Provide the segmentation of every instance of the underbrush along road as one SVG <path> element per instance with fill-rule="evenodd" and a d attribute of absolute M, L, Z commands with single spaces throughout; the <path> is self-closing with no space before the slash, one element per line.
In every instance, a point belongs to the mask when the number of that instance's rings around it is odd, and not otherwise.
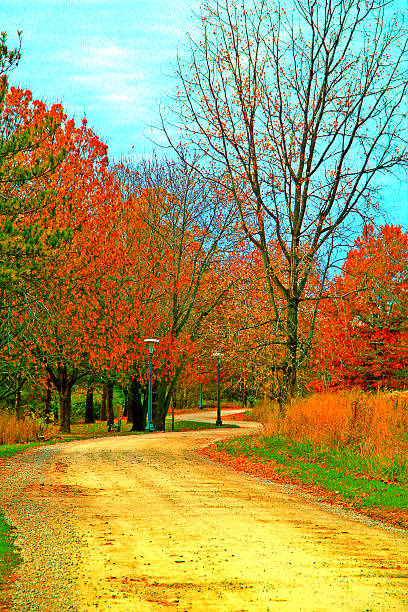
<path fill-rule="evenodd" d="M 137 612 L 162 610 L 273 611 L 396 611 L 408 609 L 408 541 L 405 535 L 351 519 L 309 502 L 294 488 L 289 490 L 236 473 L 195 454 L 197 449 L 218 439 L 254 432 L 255 423 L 242 423 L 243 428 L 103 438 L 42 447 L 7 460 L 0 492 L 8 520 L 17 526 L 24 562 L 16 572 L 14 610 L 44 611 L 95 610 Z"/>

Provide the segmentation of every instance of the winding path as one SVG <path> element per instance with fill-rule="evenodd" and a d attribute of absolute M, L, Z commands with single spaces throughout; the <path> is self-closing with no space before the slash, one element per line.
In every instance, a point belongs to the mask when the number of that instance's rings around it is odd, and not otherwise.
<path fill-rule="evenodd" d="M 307 500 L 293 488 L 289 490 L 251 478 L 210 462 L 195 453 L 197 448 L 220 438 L 251 433 L 254 423 L 242 423 L 244 430 L 230 429 L 103 438 L 39 448 L 8 460 L 0 488 L 1 502 L 9 519 L 19 530 L 19 541 L 25 561 L 18 570 L 13 610 L 59 612 L 92 610 L 138 612 L 162 610 L 239 612 L 266 611 L 400 611 L 408 609 L 408 538 L 403 534 L 387 530 L 337 514 Z"/>

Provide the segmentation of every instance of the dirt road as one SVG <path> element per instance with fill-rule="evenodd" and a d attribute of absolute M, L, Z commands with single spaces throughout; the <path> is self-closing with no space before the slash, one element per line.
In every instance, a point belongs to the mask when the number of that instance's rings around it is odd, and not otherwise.
<path fill-rule="evenodd" d="M 1 493 L 8 517 L 19 530 L 19 540 L 25 560 L 18 573 L 14 610 L 45 611 L 92 610 L 138 612 L 172 609 L 180 611 L 359 611 L 408 610 L 408 539 L 404 535 L 349 519 L 306 501 L 301 495 L 230 471 L 195 454 L 195 449 L 220 437 L 241 434 L 240 430 L 205 431 L 96 439 L 37 449 L 9 461 Z"/>

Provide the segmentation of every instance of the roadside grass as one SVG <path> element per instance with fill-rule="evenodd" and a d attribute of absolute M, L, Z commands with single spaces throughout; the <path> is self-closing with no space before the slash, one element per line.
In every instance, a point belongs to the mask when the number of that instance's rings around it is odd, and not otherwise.
<path fill-rule="evenodd" d="M 41 444 L 47 443 L 51 444 L 62 442 L 100 437 L 105 437 L 135 435 L 142 435 L 144 432 L 131 431 L 131 424 L 128 424 L 123 418 L 120 432 L 114 431 L 108 432 L 106 421 L 97 421 L 91 424 L 75 423 L 71 424 L 71 433 L 67 434 L 60 432 L 57 426 L 53 425 L 44 425 L 39 428 L 24 427 L 20 428 L 25 432 L 25 440 L 20 443 L 10 444 L 0 444 L 0 458 L 4 457 L 8 457 L 23 451 L 28 448 L 33 448 Z M 183 431 L 215 428 L 215 423 L 204 423 L 192 421 L 179 421 L 175 420 L 175 431 Z M 166 419 L 166 432 L 171 431 L 171 416 Z M 236 427 L 234 424 L 227 427 Z"/>
<path fill-rule="evenodd" d="M 31 440 L 37 440 L 40 436 L 49 437 L 50 432 L 54 432 L 42 420 L 31 417 L 27 417 L 19 420 L 15 414 L 1 413 L 0 411 L 0 445 L 22 443 Z"/>
<path fill-rule="evenodd" d="M 0 460 L 8 458 L 15 455 L 23 452 L 28 449 L 37 447 L 44 444 L 44 442 L 29 442 L 25 443 L 18 444 L 0 445 Z"/>
<path fill-rule="evenodd" d="M 352 502 L 356 507 L 385 507 L 403 509 L 408 508 L 408 461 L 394 461 L 391 465 L 382 464 L 379 458 L 368 460 L 360 455 L 358 448 L 352 445 L 335 448 L 311 443 L 299 442 L 282 435 L 254 436 L 238 438 L 216 443 L 215 447 L 218 451 L 227 453 L 235 457 L 244 457 L 254 462 L 273 463 L 280 470 L 296 480 L 330 491 L 341 499 Z"/>
<path fill-rule="evenodd" d="M 408 455 L 408 391 L 365 393 L 360 390 L 318 393 L 307 397 L 292 400 L 286 411 L 283 419 L 279 417 L 277 406 L 273 404 L 264 406 L 265 435 L 283 435 L 298 442 L 312 443 L 318 447 L 343 448 L 359 449 L 357 453 L 367 461 L 390 466 L 390 470 L 399 469 L 398 464 L 407 465 Z"/>
<path fill-rule="evenodd" d="M 0 587 L 6 581 L 7 577 L 11 572 L 21 561 L 19 550 L 14 544 L 15 537 L 13 528 L 5 519 L 4 514 L 0 512 Z"/>
<path fill-rule="evenodd" d="M 175 430 L 180 432 L 194 430 L 210 429 L 235 428 L 239 428 L 239 426 L 232 424 L 224 424 L 220 427 L 215 425 L 215 423 L 205 423 L 193 421 L 175 421 Z M 166 418 L 166 432 L 171 432 L 171 419 L 167 420 Z"/>

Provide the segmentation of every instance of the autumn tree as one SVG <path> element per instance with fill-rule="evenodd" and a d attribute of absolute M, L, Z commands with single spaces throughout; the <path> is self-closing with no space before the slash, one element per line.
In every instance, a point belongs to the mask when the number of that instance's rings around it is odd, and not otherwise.
<path fill-rule="evenodd" d="M 391 13 L 393 4 L 379 0 L 297 1 L 287 7 L 264 0 L 207 0 L 201 9 L 201 37 L 190 44 L 190 60 L 178 66 L 180 79 L 178 125 L 182 133 L 202 156 L 223 172 L 224 181 L 217 186 L 236 207 L 243 231 L 260 253 L 273 316 L 272 327 L 281 331 L 285 355 L 282 365 L 286 398 L 296 393 L 299 367 L 306 359 L 313 335 L 313 323 L 308 338 L 299 338 L 299 311 L 313 267 L 319 258 L 321 270 L 321 285 L 314 304 L 316 314 L 334 254 L 345 232 L 378 209 L 378 192 L 385 175 L 403 169 L 407 164 L 404 100 L 407 89 L 407 36 L 397 16 Z M 285 269 L 276 270 L 269 247 L 271 240 L 278 245 L 285 263 Z M 277 301 L 284 299 L 284 312 L 279 311 Z M 184 149 L 174 145 L 182 158 Z"/>
<path fill-rule="evenodd" d="M 33 99 L 30 91 L 10 86 L 8 75 L 17 66 L 21 55 L 21 32 L 17 32 L 19 41 L 16 48 L 8 48 L 6 32 L 0 34 L 0 351 L 7 353 L 7 358 L 2 358 L 0 365 L 0 397 L 6 398 L 18 392 L 25 379 L 20 374 L 23 364 L 13 348 L 13 342 L 22 330 L 20 319 L 15 318 L 16 309 L 21 312 L 30 307 L 26 286 L 35 279 L 42 260 L 43 252 L 37 224 L 28 222 L 32 211 L 43 209 L 50 194 L 41 185 L 42 180 L 56 171 L 65 156 L 64 147 L 44 147 L 53 143 L 63 117 L 61 105 L 48 106 L 41 101 Z"/>
<path fill-rule="evenodd" d="M 362 236 L 356 239 L 354 247 L 349 251 L 341 275 L 336 278 L 332 286 L 332 298 L 324 301 L 319 315 L 318 332 L 314 351 L 316 379 L 312 382 L 317 388 L 358 386 L 362 388 L 375 389 L 379 386 L 391 388 L 406 388 L 408 368 L 408 235 L 398 227 L 386 225 L 377 230 L 372 226 L 366 227 Z"/>
<path fill-rule="evenodd" d="M 114 273 L 116 260 L 118 256 L 116 246 L 112 238 L 112 228 L 115 223 L 115 211 L 119 209 L 121 199 L 119 186 L 107 167 L 107 147 L 97 137 L 84 120 L 80 126 L 76 126 L 73 120 L 65 121 L 56 134 L 55 148 L 63 142 L 67 153 L 57 172 L 43 178 L 41 184 L 50 194 L 45 207 L 19 219 L 20 226 L 36 224 L 44 254 L 44 263 L 41 273 L 41 282 L 29 283 L 25 290 L 30 300 L 30 308 L 20 313 L 16 309 L 14 319 L 17 323 L 21 321 L 23 332 L 20 339 L 20 350 L 27 360 L 31 358 L 46 371 L 59 396 L 60 408 L 60 429 L 66 433 L 70 430 L 71 393 L 74 384 L 96 370 L 105 371 L 111 366 L 110 352 L 114 355 L 116 333 L 111 318 L 116 314 L 119 325 L 123 314 L 114 310 L 112 299 L 115 283 Z"/>
<path fill-rule="evenodd" d="M 258 252 L 250 245 L 242 246 L 241 252 L 237 253 L 235 268 L 237 277 L 226 297 L 212 316 L 206 329 L 211 350 L 207 352 L 211 355 L 217 345 L 224 356 L 222 360 L 224 381 L 223 388 L 227 386 L 230 394 L 247 406 L 248 397 L 259 396 L 260 392 L 267 394 L 267 387 L 274 387 L 273 397 L 280 397 L 280 369 L 282 361 L 281 348 L 281 337 L 279 333 L 273 333 L 272 323 L 274 318 L 266 288 L 262 264 Z M 231 271 L 222 269 L 222 273 L 228 276 Z M 280 300 L 277 305 L 281 310 L 283 306 Z M 270 245 L 270 254 L 274 246 Z M 275 261 L 276 267 L 280 264 Z"/>
<path fill-rule="evenodd" d="M 161 430 L 180 374 L 193 350 L 200 330 L 207 317 L 221 300 L 226 290 L 226 282 L 217 278 L 218 282 L 214 283 L 214 271 L 226 255 L 225 247 L 232 248 L 229 241 L 234 224 L 231 210 L 220 201 L 219 194 L 201 179 L 199 172 L 188 164 L 154 160 L 149 163 L 143 163 L 135 168 L 122 168 L 118 170 L 124 188 L 134 207 L 133 228 L 140 228 L 142 223 L 144 230 L 138 233 L 137 250 L 131 240 L 132 232 L 127 231 L 121 234 L 134 263 L 134 271 L 138 270 L 137 282 L 132 281 L 131 267 L 124 271 L 128 276 L 127 285 L 137 292 L 139 303 L 144 305 L 139 317 L 138 329 L 138 341 L 154 336 L 161 339 L 154 355 L 155 365 L 157 402 L 153 414 L 155 427 Z M 135 396 L 135 384 L 142 391 L 138 382 L 134 380 L 131 397 Z M 144 349 L 144 372 L 147 365 L 146 349 Z M 139 410 L 144 405 L 138 400 Z"/>

